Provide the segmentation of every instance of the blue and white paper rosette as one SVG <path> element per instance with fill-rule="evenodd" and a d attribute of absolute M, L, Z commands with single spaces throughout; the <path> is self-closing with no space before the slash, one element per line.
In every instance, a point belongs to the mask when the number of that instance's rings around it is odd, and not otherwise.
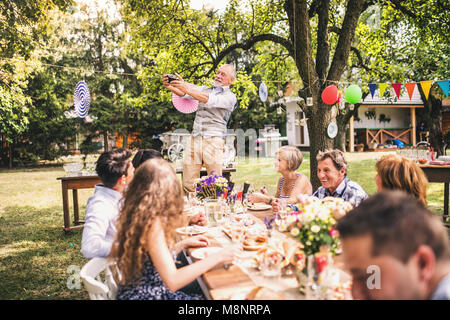
<path fill-rule="evenodd" d="M 259 87 L 259 96 L 262 102 L 265 102 L 267 100 L 268 94 L 268 90 L 266 84 L 263 82 L 262 82 Z"/>
<path fill-rule="evenodd" d="M 328 136 L 332 139 L 335 138 L 338 132 L 338 127 L 336 122 L 335 119 L 333 119 L 328 126 L 327 131 Z"/>
<path fill-rule="evenodd" d="M 74 107 L 76 112 L 79 117 L 84 118 L 86 117 L 90 106 L 90 93 L 87 84 L 83 81 L 79 81 L 76 86 L 75 88 L 74 95 Z"/>

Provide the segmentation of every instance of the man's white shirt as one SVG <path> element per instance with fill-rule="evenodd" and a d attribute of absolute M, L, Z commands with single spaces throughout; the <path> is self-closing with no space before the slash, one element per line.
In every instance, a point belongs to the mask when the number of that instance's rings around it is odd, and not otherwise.
<path fill-rule="evenodd" d="M 90 259 L 96 257 L 107 257 L 109 254 L 117 232 L 116 225 L 117 218 L 119 214 L 122 197 L 123 197 L 121 193 L 110 188 L 105 187 L 102 185 L 96 185 L 95 188 L 94 195 L 89 198 L 86 207 L 85 222 L 82 237 L 81 252 L 86 258 Z"/>

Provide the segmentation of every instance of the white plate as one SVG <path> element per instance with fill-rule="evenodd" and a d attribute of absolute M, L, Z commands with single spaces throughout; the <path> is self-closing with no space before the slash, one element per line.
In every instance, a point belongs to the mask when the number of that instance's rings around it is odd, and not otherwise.
<path fill-rule="evenodd" d="M 256 203 L 252 206 L 248 206 L 248 210 L 258 211 L 267 210 L 272 208 L 272 206 L 267 204 L 261 203 Z"/>
<path fill-rule="evenodd" d="M 248 290 L 243 292 L 237 293 L 235 294 L 230 297 L 230 300 L 246 300 L 246 296 L 250 293 L 251 290 Z"/>
<path fill-rule="evenodd" d="M 187 226 L 185 227 L 181 227 L 176 229 L 176 231 L 178 234 L 187 235 L 197 235 L 205 233 L 207 230 L 207 228 L 200 226 Z"/>
<path fill-rule="evenodd" d="M 223 248 L 221 247 L 205 247 L 197 249 L 196 249 L 192 251 L 191 256 L 196 259 L 199 260 L 201 260 L 208 256 L 219 251 L 223 250 Z"/>

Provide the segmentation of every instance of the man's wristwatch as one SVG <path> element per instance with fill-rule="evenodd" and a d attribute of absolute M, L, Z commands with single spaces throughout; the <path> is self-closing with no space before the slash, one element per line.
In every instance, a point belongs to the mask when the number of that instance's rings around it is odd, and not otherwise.
<path fill-rule="evenodd" d="M 272 204 L 273 198 L 270 198 L 269 202 L 268 203 L 270 206 Z"/>

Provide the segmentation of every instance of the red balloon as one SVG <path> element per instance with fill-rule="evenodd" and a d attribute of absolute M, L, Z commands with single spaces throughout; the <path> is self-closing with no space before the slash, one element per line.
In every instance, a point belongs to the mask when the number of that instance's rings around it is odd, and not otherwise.
<path fill-rule="evenodd" d="M 324 103 L 330 105 L 335 104 L 338 99 L 338 93 L 339 95 L 338 89 L 336 85 L 330 85 L 323 90 L 321 97 Z"/>

